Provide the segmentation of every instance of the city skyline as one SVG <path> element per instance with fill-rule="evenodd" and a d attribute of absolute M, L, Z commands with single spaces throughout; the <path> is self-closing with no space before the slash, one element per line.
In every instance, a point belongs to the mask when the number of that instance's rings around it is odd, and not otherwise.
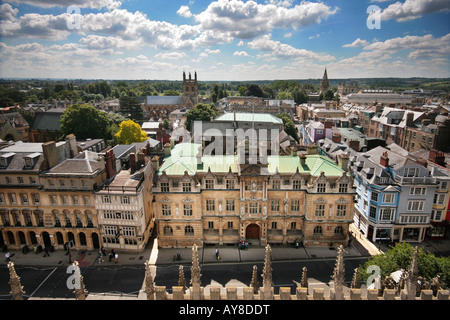
<path fill-rule="evenodd" d="M 109 0 L 95 1 L 91 0 L 6 0 L 0 6 L 0 78 L 43 78 L 180 80 L 181 71 L 198 72 L 200 81 L 238 81 L 321 78 L 326 67 L 330 78 L 422 77 L 433 78 L 450 78 L 450 5 L 448 0 L 404 0 L 400 1 L 380 0 L 351 1 L 341 0 L 308 1 L 280 0 L 251 1 L 229 0 L 206 1 L 194 0 L 173 1 Z M 381 9 L 378 15 L 369 17 L 370 7 Z"/>

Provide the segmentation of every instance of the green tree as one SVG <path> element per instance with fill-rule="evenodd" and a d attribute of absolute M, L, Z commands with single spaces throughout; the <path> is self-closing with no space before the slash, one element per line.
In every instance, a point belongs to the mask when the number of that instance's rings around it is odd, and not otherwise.
<path fill-rule="evenodd" d="M 238 95 L 241 96 L 245 96 L 247 92 L 247 87 L 243 86 L 240 86 L 238 89 Z"/>
<path fill-rule="evenodd" d="M 293 121 L 290 116 L 286 113 L 281 113 L 283 114 L 278 114 L 275 116 L 281 119 L 282 119 L 284 126 L 284 131 L 298 142 L 299 140 L 298 132 L 296 127 Z"/>
<path fill-rule="evenodd" d="M 296 87 L 293 92 L 293 98 L 296 104 L 298 105 L 309 102 L 308 101 L 308 98 L 307 94 L 302 91 L 297 87 Z"/>
<path fill-rule="evenodd" d="M 197 104 L 194 108 L 192 108 L 187 112 L 185 126 L 187 130 L 191 130 L 191 125 L 192 121 L 198 120 L 199 121 L 210 121 L 211 116 L 212 117 L 216 117 L 219 113 L 218 109 L 212 104 L 211 105 L 207 104 L 205 104 L 199 103 L 201 104 Z"/>
<path fill-rule="evenodd" d="M 277 100 L 293 100 L 293 98 L 292 94 L 286 91 L 285 91 L 278 93 L 276 97 Z"/>
<path fill-rule="evenodd" d="M 61 126 L 61 130 L 64 135 L 73 134 L 79 139 L 96 138 L 100 138 L 105 139 L 108 125 L 108 120 L 105 113 L 101 112 L 91 105 L 83 104 L 75 104 L 67 107 L 60 119 Z"/>
<path fill-rule="evenodd" d="M 115 135 L 120 144 L 129 144 L 133 143 L 147 141 L 148 137 L 147 133 L 141 129 L 140 125 L 135 122 L 131 120 L 126 120 L 128 121 L 123 121 L 120 125 L 120 129 Z"/>
<path fill-rule="evenodd" d="M 120 104 L 119 111 L 126 117 L 131 119 L 135 121 L 138 121 L 143 120 L 144 116 L 143 115 L 143 111 L 141 105 L 136 97 L 129 95 L 125 95 L 120 98 Z"/>
<path fill-rule="evenodd" d="M 247 94 L 245 95 L 249 96 L 260 97 L 262 98 L 265 97 L 264 93 L 261 88 L 258 85 L 254 84 L 250 84 L 247 89 Z"/>
<path fill-rule="evenodd" d="M 371 265 L 377 265 L 380 269 L 380 274 L 382 280 L 393 272 L 401 269 L 408 270 L 413 255 L 414 249 L 409 243 L 400 243 L 393 247 L 392 247 L 383 254 L 376 255 L 372 257 L 363 265 L 359 267 L 361 280 L 366 281 L 371 274 L 366 272 L 368 267 Z M 418 261 L 419 275 L 429 280 L 437 276 L 440 276 L 443 288 L 448 289 L 450 285 L 450 257 L 435 257 L 432 253 L 423 251 L 423 248 L 419 248 L 418 253 Z"/>
<path fill-rule="evenodd" d="M 181 95 L 180 92 L 179 92 L 176 90 L 165 90 L 164 94 L 162 95 L 167 96 L 179 96 Z"/>

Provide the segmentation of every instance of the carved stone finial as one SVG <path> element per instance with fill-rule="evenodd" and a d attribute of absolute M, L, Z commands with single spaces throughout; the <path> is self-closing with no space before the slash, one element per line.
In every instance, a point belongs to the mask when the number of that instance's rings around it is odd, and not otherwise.
<path fill-rule="evenodd" d="M 334 281 L 334 285 L 335 297 L 336 300 L 344 300 L 343 289 L 345 282 L 345 271 L 343 255 L 344 254 L 344 250 L 342 245 L 341 244 L 338 248 L 338 252 L 337 256 L 336 263 L 332 277 Z"/>
<path fill-rule="evenodd" d="M 262 275 L 263 281 L 263 289 L 261 293 L 264 300 L 271 300 L 273 299 L 272 288 L 273 283 L 272 278 L 272 271 L 270 253 L 271 255 L 271 249 L 270 245 L 266 245 L 265 257 L 264 266 Z"/>
<path fill-rule="evenodd" d="M 359 268 L 355 268 L 354 270 L 354 274 L 352 279 L 351 288 L 355 289 L 359 289 L 360 287 L 360 281 L 359 272 Z"/>
<path fill-rule="evenodd" d="M 145 263 L 145 277 L 144 282 L 145 286 L 144 290 L 145 294 L 146 292 L 147 300 L 154 300 L 155 298 L 154 294 L 156 290 L 155 291 L 155 286 L 153 280 L 150 267 L 150 262 L 148 259 Z"/>
<path fill-rule="evenodd" d="M 186 293 L 187 287 L 186 288 L 186 283 L 184 275 L 184 270 L 182 265 L 180 265 L 179 268 L 179 275 L 178 286 L 182 287 L 182 290 L 183 294 Z"/>
<path fill-rule="evenodd" d="M 253 268 L 251 284 L 250 285 L 253 289 L 253 293 L 256 294 L 258 293 L 259 289 L 259 283 L 257 273 L 257 266 L 255 265 L 254 264 Z"/>
<path fill-rule="evenodd" d="M 301 287 L 306 288 L 308 288 L 308 283 L 307 268 L 305 267 L 304 266 L 302 270 Z"/>
<path fill-rule="evenodd" d="M 23 300 L 23 295 L 26 291 L 23 291 L 23 286 L 21 285 L 20 278 L 17 274 L 14 267 L 14 263 L 10 260 L 7 265 L 10 275 L 10 279 L 9 283 L 11 288 L 12 299 L 17 300 Z"/>

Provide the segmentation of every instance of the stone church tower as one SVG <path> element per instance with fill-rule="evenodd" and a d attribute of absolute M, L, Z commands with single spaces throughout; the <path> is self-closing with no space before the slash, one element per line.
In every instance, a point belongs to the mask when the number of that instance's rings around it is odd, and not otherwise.
<path fill-rule="evenodd" d="M 320 89 L 319 94 L 325 93 L 326 91 L 330 89 L 330 85 L 327 74 L 327 71 L 326 68 L 322 79 L 320 83 Z"/>
<path fill-rule="evenodd" d="M 193 80 L 192 77 L 191 73 L 189 73 L 189 78 L 186 77 L 186 73 L 184 71 L 183 73 L 183 101 L 182 103 L 183 107 L 189 109 L 193 107 L 197 104 L 198 104 L 198 92 L 199 94 L 198 87 L 197 74 L 195 71 L 194 78 Z"/>

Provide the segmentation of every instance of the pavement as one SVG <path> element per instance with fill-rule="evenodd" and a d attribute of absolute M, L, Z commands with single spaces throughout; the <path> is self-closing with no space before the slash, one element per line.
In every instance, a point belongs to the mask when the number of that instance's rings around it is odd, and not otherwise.
<path fill-rule="evenodd" d="M 68 266 L 76 259 L 81 267 L 95 266 L 142 265 L 149 259 L 151 265 L 184 264 L 190 264 L 192 260 L 192 248 L 158 248 L 157 239 L 153 239 L 142 252 L 138 253 L 121 252 L 116 250 L 119 256 L 119 262 L 109 261 L 108 256 L 104 257 L 104 262 L 99 263 L 98 256 L 98 251 L 71 250 L 70 262 L 68 252 L 61 250 L 51 252 L 45 258 L 43 252 L 37 254 L 32 251 L 26 254 L 16 250 L 10 250 L 11 259 L 16 266 Z M 218 261 L 215 254 L 216 246 L 205 246 L 199 249 L 199 263 L 204 264 L 218 263 L 225 262 L 230 263 L 263 262 L 265 257 L 265 247 L 250 244 L 247 250 L 239 250 L 237 246 L 218 246 L 220 259 Z M 273 244 L 271 254 L 272 261 L 282 261 L 312 259 L 336 258 L 336 250 L 331 250 L 327 247 L 302 247 L 296 248 L 291 245 L 279 245 Z M 350 229 L 352 233 L 351 244 L 345 247 L 344 257 L 366 257 L 388 251 L 389 245 L 384 243 L 373 243 L 361 236 L 357 228 L 352 223 Z M 450 253 L 450 240 L 426 240 L 420 243 L 412 243 L 413 246 L 420 246 L 426 250 L 438 255 Z M 180 259 L 174 259 L 179 255 Z"/>

